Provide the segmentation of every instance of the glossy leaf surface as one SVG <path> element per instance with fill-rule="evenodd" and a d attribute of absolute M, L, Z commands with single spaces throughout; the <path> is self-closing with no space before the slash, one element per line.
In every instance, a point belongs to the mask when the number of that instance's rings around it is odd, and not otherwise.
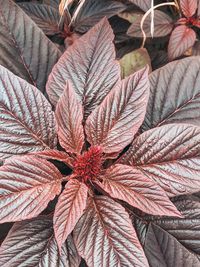
<path fill-rule="evenodd" d="M 197 6 L 198 0 L 180 0 L 180 4 L 181 10 L 186 17 L 192 17 L 195 13 L 197 9 Z"/>
<path fill-rule="evenodd" d="M 53 164 L 43 159 L 32 156 L 23 156 L 19 157 L 13 157 L 6 161 L 6 162 L 0 169 L 0 223 L 7 222 L 18 221 L 31 218 L 36 216 L 40 214 L 46 207 L 51 200 L 61 191 L 61 186 L 62 176 Z"/>
<path fill-rule="evenodd" d="M 76 226 L 73 233 L 75 244 L 80 255 L 85 259 L 88 267 L 105 266 L 113 267 L 118 266 L 130 266 L 147 267 L 148 264 L 142 249 L 128 215 L 124 208 L 109 198 L 104 196 L 99 196 L 89 200 L 86 210 Z"/>
<path fill-rule="evenodd" d="M 142 122 L 144 117 L 149 94 L 148 67 L 139 71 L 125 79 L 121 82 L 121 86 L 115 87 L 107 96 L 98 108 L 96 108 L 88 118 L 86 122 L 86 126 L 85 128 L 87 136 L 88 141 L 93 145 L 100 145 L 105 153 L 110 153 L 119 152 L 132 141 Z"/>
<path fill-rule="evenodd" d="M 0 152 L 1 160 L 17 154 L 24 154 L 28 152 L 38 151 L 55 147 L 57 142 L 56 138 L 55 121 L 54 115 L 51 109 L 51 106 L 44 96 L 34 87 L 25 81 L 19 78 L 0 65 Z"/>

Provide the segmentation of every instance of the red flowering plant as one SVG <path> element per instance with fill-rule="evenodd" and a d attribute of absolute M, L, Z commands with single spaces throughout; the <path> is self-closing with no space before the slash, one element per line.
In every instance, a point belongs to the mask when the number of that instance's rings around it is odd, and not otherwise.
<path fill-rule="evenodd" d="M 55 108 L 54 112 L 49 102 L 38 89 L 1 66 L 0 71 L 0 153 L 3 164 L 0 168 L 0 223 L 22 221 L 15 224 L 2 244 L 0 250 L 0 262 L 2 266 L 79 266 L 81 257 L 85 260 L 88 266 L 149 266 L 149 265 L 128 213 L 132 207 L 151 215 L 183 217 L 168 197 L 197 192 L 200 186 L 199 172 L 200 128 L 195 125 L 176 123 L 174 112 L 170 115 L 153 118 L 156 96 L 152 91 L 149 99 L 149 89 L 148 68 L 144 68 L 121 81 L 119 64 L 115 59 L 114 36 L 107 20 L 103 19 L 99 23 L 67 49 L 54 67 L 49 77 L 46 88 L 50 100 Z M 52 214 L 45 216 L 40 214 L 57 195 L 58 197 L 53 216 L 53 227 L 52 224 Z M 52 160 L 61 161 L 73 170 L 68 176 L 62 174 Z M 179 107 L 175 116 L 180 116 L 187 104 L 183 108 Z M 165 108 L 165 101 L 160 101 L 163 111 Z M 152 82 L 158 83 L 152 75 Z M 154 123 L 153 129 L 147 130 Z M 194 103 L 190 100 L 189 105 Z"/>

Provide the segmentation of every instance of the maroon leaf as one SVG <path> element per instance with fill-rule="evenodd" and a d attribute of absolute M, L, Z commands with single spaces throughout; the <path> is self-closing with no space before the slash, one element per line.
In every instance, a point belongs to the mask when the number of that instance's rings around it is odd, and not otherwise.
<path fill-rule="evenodd" d="M 119 164 L 117 164 L 112 167 L 108 169 L 105 174 L 101 177 L 102 183 L 97 183 L 101 187 L 114 198 L 117 198 L 121 200 L 125 201 L 131 205 L 145 212 L 150 214 L 157 215 L 176 216 L 180 217 L 181 214 L 171 202 L 164 191 L 153 181 L 150 178 L 146 177 L 138 170 L 128 166 Z"/>
<path fill-rule="evenodd" d="M 42 29 L 46 35 L 52 35 L 56 34 L 60 32 L 59 27 L 59 23 L 60 17 L 59 13 L 57 9 L 48 5 L 36 3 L 32 3 L 26 2 L 24 3 L 18 3 L 18 4 L 28 16 L 30 16 L 33 21 L 38 25 L 38 27 Z"/>
<path fill-rule="evenodd" d="M 200 265 L 200 261 L 198 260 L 197 256 L 192 253 L 185 248 L 172 236 L 163 230 L 159 227 L 155 225 L 150 225 L 148 231 L 144 249 L 145 249 L 145 253 L 148 259 L 150 266 L 154 267 L 155 266 L 165 266 L 169 267 L 182 266 L 193 266 L 195 267 Z"/>
<path fill-rule="evenodd" d="M 75 244 L 79 253 L 86 261 L 87 265 L 91 267 L 102 266 L 107 266 L 111 267 L 120 266 L 130 266 L 147 267 L 148 263 L 146 259 L 141 246 L 137 238 L 137 236 L 130 219 L 127 213 L 123 207 L 109 198 L 104 196 L 99 196 L 94 199 L 89 199 L 87 207 L 83 215 L 74 229 L 73 234 Z"/>
<path fill-rule="evenodd" d="M 192 17 L 195 13 L 197 9 L 197 1 L 199 0 L 180 0 L 180 6 L 182 11 L 185 16 L 189 18 L 190 17 Z"/>
<path fill-rule="evenodd" d="M 143 1 L 139 0 L 128 0 L 137 6 L 145 12 L 149 10 L 151 7 L 151 0 L 141 0 Z"/>
<path fill-rule="evenodd" d="M 161 37 L 170 34 L 173 29 L 174 24 L 172 19 L 168 15 L 161 11 L 157 10 L 155 10 L 154 13 L 154 37 Z M 140 24 L 144 14 L 140 14 L 136 15 L 136 18 L 133 23 L 129 28 L 127 34 L 134 37 L 143 37 Z M 151 14 L 149 14 L 145 20 L 144 23 L 143 28 L 147 37 L 151 37 Z"/>
<path fill-rule="evenodd" d="M 25 81 L 19 78 L 0 65 L 0 152 L 1 160 L 13 155 L 42 150 L 56 147 L 56 141 L 55 118 L 50 105 L 44 96 L 34 87 Z"/>
<path fill-rule="evenodd" d="M 200 191 L 200 128 L 191 125 L 183 124 L 170 124 L 150 130 L 142 134 L 137 138 L 135 139 L 127 153 L 121 158 L 120 163 L 122 163 L 137 167 L 148 177 L 154 180 L 166 191 L 169 196 L 172 196 L 191 193 Z"/>
<path fill-rule="evenodd" d="M 84 111 L 87 116 L 96 106 L 100 104 L 109 91 L 116 85 L 120 78 L 120 66 L 115 60 L 115 50 L 112 42 L 114 37 L 112 30 L 106 19 L 103 19 L 85 35 L 79 39 L 71 46 L 67 50 L 60 59 L 53 69 L 47 84 L 47 91 L 51 101 L 55 106 L 62 93 L 67 80 L 70 80 L 85 109 Z"/>
<path fill-rule="evenodd" d="M 68 152 L 75 153 L 80 153 L 82 149 L 84 142 L 84 135 L 82 121 L 83 123 L 83 110 L 82 106 L 80 102 L 77 98 L 77 96 L 69 81 L 67 81 L 64 91 L 58 102 L 58 103 L 56 107 L 56 118 L 58 126 L 58 135 L 61 146 Z"/>
<path fill-rule="evenodd" d="M 150 96 L 147 108 L 146 116 L 144 122 L 142 126 L 142 130 L 144 131 L 154 127 L 160 126 L 164 124 L 173 123 L 185 123 L 194 124 L 200 126 L 200 89 L 199 85 L 200 81 L 200 57 L 190 57 L 181 60 L 170 63 L 160 69 L 153 72 L 150 76 Z"/>
<path fill-rule="evenodd" d="M 73 16 L 73 20 L 72 27 L 73 25 L 75 31 L 83 33 L 87 31 L 93 26 L 97 23 L 103 18 L 105 17 L 109 18 L 119 13 L 124 10 L 127 7 L 121 3 L 116 1 L 98 0 L 86 0 L 88 1 L 83 1 L 83 4 L 81 4 L 81 7 L 78 13 L 76 11 L 74 12 L 75 16 Z"/>
<path fill-rule="evenodd" d="M 86 185 L 74 179 L 75 180 L 70 180 L 66 185 L 64 190 L 58 200 L 58 202 L 55 209 L 54 218 L 54 229 L 55 235 L 58 245 L 59 249 L 65 241 L 67 237 L 72 231 L 80 218 L 81 217 L 86 206 L 88 189 Z"/>
<path fill-rule="evenodd" d="M 171 34 L 168 46 L 168 56 L 170 60 L 172 60 L 184 54 L 187 50 L 188 49 L 194 45 L 196 38 L 196 34 L 193 29 L 190 28 L 184 25 L 180 25 L 175 28 Z"/>
<path fill-rule="evenodd" d="M 34 217 L 38 215 L 45 209 L 48 204 L 56 195 L 60 193 L 61 187 L 62 176 L 53 164 L 43 159 L 32 156 L 23 156 L 19 157 L 13 157 L 6 161 L 5 165 L 0 168 L 0 223 L 12 221 L 17 221 L 27 219 Z"/>
<path fill-rule="evenodd" d="M 24 266 L 33 267 L 37 266 L 44 267 L 78 267 L 80 263 L 80 258 L 74 245 L 73 240 L 71 236 L 69 236 L 65 245 L 64 244 L 61 251 L 61 255 L 59 255 L 57 244 L 55 239 L 53 235 L 53 231 L 52 218 L 45 216 L 40 216 L 34 219 L 14 224 L 7 237 L 0 248 L 0 263 L 2 267 L 20 267 Z"/>
<path fill-rule="evenodd" d="M 59 50 L 45 35 L 25 13 L 11 0 L 0 0 L 0 33 L 1 37 L 0 42 L 0 64 L 12 71 L 15 74 L 31 83 L 36 86 L 42 91 L 44 91 L 47 78 L 52 68 L 57 61 L 61 54 Z"/>
<path fill-rule="evenodd" d="M 119 152 L 133 140 L 134 136 L 138 130 L 144 118 L 147 103 L 149 94 L 148 68 L 146 68 L 141 70 L 130 76 L 122 81 L 120 86 L 115 87 L 107 96 L 104 100 L 99 107 L 97 107 L 87 119 L 85 128 L 88 140 L 92 145 L 100 145 L 105 153 L 110 153 Z"/>

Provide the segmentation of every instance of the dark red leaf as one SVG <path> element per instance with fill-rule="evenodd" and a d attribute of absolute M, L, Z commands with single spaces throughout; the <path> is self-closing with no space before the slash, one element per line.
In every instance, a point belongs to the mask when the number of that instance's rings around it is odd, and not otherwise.
<path fill-rule="evenodd" d="M 155 225 L 151 224 L 153 225 L 150 225 L 148 230 L 144 250 L 145 248 L 145 253 L 148 259 L 150 266 L 154 267 L 157 266 L 168 266 L 166 267 L 184 266 L 182 267 L 192 266 L 196 267 L 200 265 L 200 262 L 196 255 L 195 255 L 189 251 L 178 242 L 175 238 L 159 227 Z"/>
<path fill-rule="evenodd" d="M 188 124 L 170 124 L 150 130 L 142 134 L 135 139 L 127 153 L 121 158 L 120 163 L 121 163 L 137 167 L 148 177 L 154 180 L 166 191 L 169 196 L 172 196 L 191 193 L 200 191 L 200 128 Z"/>
<path fill-rule="evenodd" d="M 197 1 L 199 0 L 180 0 L 180 6 L 182 11 L 185 16 L 189 18 L 190 17 L 192 17 L 195 13 L 197 9 Z"/>
<path fill-rule="evenodd" d="M 103 18 L 105 17 L 109 18 L 119 13 L 124 10 L 127 7 L 121 3 L 116 1 L 98 0 L 86 0 L 88 1 L 83 1 L 77 9 L 79 12 L 75 11 L 74 13 L 72 26 L 73 26 L 75 31 L 83 33 L 87 31 L 93 26 L 97 23 Z"/>
<path fill-rule="evenodd" d="M 105 153 L 110 153 L 119 152 L 132 141 L 138 129 L 143 121 L 144 117 L 149 94 L 148 67 L 139 71 L 125 79 L 109 93 L 100 106 L 96 108 L 88 118 L 86 122 L 86 126 L 85 128 L 88 140 L 92 145 L 100 145 Z"/>
<path fill-rule="evenodd" d="M 141 246 L 137 238 L 137 236 L 127 212 L 125 210 L 122 206 L 106 196 L 99 196 L 94 199 L 90 198 L 86 210 L 73 231 L 73 235 L 76 247 L 79 253 L 86 261 L 87 265 L 91 267 L 102 266 L 116 267 L 117 266 L 127 266 L 148 267 L 148 263 L 146 259 Z"/>
<path fill-rule="evenodd" d="M 142 131 L 155 127 L 170 123 L 185 123 L 194 124 L 200 126 L 200 86 L 199 88 L 200 80 L 200 57 L 190 57 L 177 61 L 173 62 L 152 73 L 149 77 L 150 77 L 150 96 L 147 108 L 147 110 L 144 122 L 142 126 Z"/>
<path fill-rule="evenodd" d="M 145 12 L 149 10 L 151 7 L 151 0 L 141 0 L 143 1 L 139 0 L 128 0 L 137 6 Z"/>
<path fill-rule="evenodd" d="M 194 45 L 196 38 L 196 34 L 193 29 L 190 28 L 184 25 L 180 25 L 175 28 L 171 34 L 168 46 L 168 56 L 170 60 L 172 60 L 184 54 L 187 50 L 188 49 Z"/>
<path fill-rule="evenodd" d="M 12 221 L 17 221 L 27 219 L 34 217 L 38 215 L 45 209 L 48 204 L 54 197 L 60 193 L 61 189 L 62 176 L 53 164 L 43 159 L 32 156 L 23 156 L 19 157 L 13 157 L 6 161 L 5 165 L 0 168 L 0 223 Z"/>
<path fill-rule="evenodd" d="M 87 200 L 88 187 L 83 183 L 79 182 L 78 180 L 72 179 L 66 185 L 64 190 L 58 200 L 58 202 L 55 209 L 54 218 L 54 228 L 55 236 L 59 247 L 60 249 L 62 245 L 65 241 L 67 237 L 72 231 L 80 218 L 81 217 L 86 206 Z"/>
<path fill-rule="evenodd" d="M 56 34 L 60 32 L 59 27 L 60 16 L 58 10 L 55 8 L 48 5 L 38 3 L 34 3 L 26 2 L 24 3 L 20 3 L 18 4 L 28 16 L 30 16 L 33 21 L 37 24 L 39 28 L 41 28 L 46 35 L 52 35 Z"/>
<path fill-rule="evenodd" d="M 38 266 L 41 267 L 78 267 L 80 263 L 80 257 L 77 252 L 71 236 L 69 236 L 67 240 L 65 246 L 64 244 L 61 251 L 61 255 L 59 255 L 58 248 L 53 233 L 52 217 L 40 216 L 34 219 L 14 224 L 7 237 L 0 248 L 0 263 L 2 267 L 23 267 L 21 266 L 34 267 Z"/>
<path fill-rule="evenodd" d="M 51 109 L 51 106 L 45 97 L 34 87 L 25 81 L 19 78 L 0 65 L 0 154 L 1 160 L 17 154 L 24 154 L 28 152 L 38 151 L 55 147 L 57 142 L 56 136 L 55 121 L 54 115 Z"/>
<path fill-rule="evenodd" d="M 75 153 L 79 154 L 81 152 L 84 142 L 84 134 L 82 122 L 83 122 L 83 109 L 79 99 L 72 87 L 71 82 L 67 81 L 64 91 L 60 98 L 56 107 L 56 117 L 58 128 L 58 135 L 61 146 L 68 152 Z"/>
<path fill-rule="evenodd" d="M 157 10 L 155 10 L 154 15 L 154 37 L 161 37 L 170 34 L 173 29 L 174 23 L 173 25 L 173 20 L 165 13 L 161 11 Z M 140 24 L 144 14 L 138 14 L 132 25 L 129 28 L 127 34 L 134 37 L 143 37 Z M 147 37 L 151 37 L 151 15 L 152 14 L 148 15 L 144 22 L 143 29 L 144 30 Z"/>
<path fill-rule="evenodd" d="M 60 59 L 54 68 L 49 78 L 47 85 L 47 91 L 51 101 L 55 106 L 62 93 L 68 79 L 71 83 L 83 105 L 85 114 L 88 115 L 95 107 L 99 105 L 110 90 L 116 85 L 120 78 L 120 66 L 115 60 L 115 50 L 112 42 L 114 37 L 112 30 L 106 19 L 102 19 L 98 24 L 82 37 L 76 41 L 73 45 L 70 46 Z"/>
<path fill-rule="evenodd" d="M 44 92 L 47 78 L 52 68 L 57 61 L 61 54 L 59 50 L 45 35 L 25 13 L 11 0 L 0 0 L 0 36 L 1 34 L 0 43 L 0 64 L 12 71 L 15 74 L 33 84 L 39 89 Z"/>
<path fill-rule="evenodd" d="M 154 181 L 147 177 L 148 176 L 143 175 L 141 171 L 129 166 L 117 164 L 110 168 L 109 168 L 101 178 L 103 182 L 97 184 L 101 187 L 114 198 L 117 198 L 121 200 L 125 201 L 131 205 L 147 213 L 155 215 L 177 216 L 179 217 L 181 216 L 180 212 L 179 212 L 169 199 L 164 191 Z"/>

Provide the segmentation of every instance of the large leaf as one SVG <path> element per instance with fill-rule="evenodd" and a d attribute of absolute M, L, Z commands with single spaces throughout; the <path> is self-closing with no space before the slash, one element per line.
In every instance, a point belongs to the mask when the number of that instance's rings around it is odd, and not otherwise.
<path fill-rule="evenodd" d="M 86 122 L 86 126 L 85 128 L 88 140 L 92 145 L 100 145 L 105 153 L 119 152 L 132 141 L 138 129 L 143 121 L 146 109 L 149 93 L 148 68 L 145 68 L 132 75 L 122 81 L 120 85 L 114 88 L 107 96 L 98 108 L 96 108 L 88 118 Z"/>
<path fill-rule="evenodd" d="M 61 1 L 59 0 L 42 0 L 42 3 L 45 4 L 49 5 L 55 8 L 58 8 Z"/>
<path fill-rule="evenodd" d="M 19 154 L 52 148 L 56 146 L 56 141 L 55 118 L 50 105 L 44 96 L 34 87 L 25 81 L 19 78 L 0 65 L 0 154 L 1 160 L 13 155 Z"/>
<path fill-rule="evenodd" d="M 80 258 L 78 254 L 74 245 L 72 237 L 70 235 L 68 238 L 65 245 L 62 248 L 60 257 L 57 245 L 54 237 L 53 232 L 52 218 L 47 216 L 40 216 L 38 218 L 14 224 L 7 237 L 0 248 L 0 263 L 2 267 L 37 267 L 35 266 L 42 267 L 78 267 L 80 262 Z"/>
<path fill-rule="evenodd" d="M 0 0 L 0 33 L 1 37 L 0 42 L 0 64 L 7 68 L 17 75 L 26 80 L 34 85 L 42 91 L 44 91 L 47 78 L 52 68 L 57 61 L 60 55 L 58 48 L 53 44 L 27 15 L 11 0 Z"/>
<path fill-rule="evenodd" d="M 170 34 L 173 28 L 173 20 L 168 15 L 161 11 L 157 10 L 155 10 L 154 13 L 154 37 L 161 37 Z M 141 21 L 143 17 L 143 14 L 138 14 L 135 19 L 133 23 L 129 28 L 127 34 L 133 37 L 138 37 L 136 38 L 143 37 L 141 29 Z M 143 29 L 146 35 L 146 37 L 151 37 L 151 14 L 149 14 L 145 20 L 144 22 Z"/>
<path fill-rule="evenodd" d="M 190 28 L 184 25 L 180 25 L 175 28 L 171 34 L 168 46 L 168 56 L 170 60 L 172 60 L 184 54 L 187 50 L 188 49 L 194 45 L 196 38 L 196 34 L 193 29 Z"/>
<path fill-rule="evenodd" d="M 172 267 L 178 266 L 185 267 L 192 266 L 190 267 L 195 267 L 200 266 L 200 262 L 196 256 L 190 252 L 183 246 L 172 236 L 157 226 L 153 225 L 150 225 L 148 230 L 144 250 L 145 248 L 145 253 L 148 259 L 149 263 L 151 267 L 159 266 Z"/>
<path fill-rule="evenodd" d="M 156 181 L 167 193 L 170 196 L 192 193 L 200 191 L 200 127 L 184 124 L 170 124 L 150 130 L 142 134 L 135 139 L 127 153 L 122 158 L 119 162 L 139 168 L 146 176 Z"/>
<path fill-rule="evenodd" d="M 82 122 L 83 122 L 83 109 L 79 99 L 77 99 L 77 96 L 69 81 L 67 81 L 64 91 L 58 102 L 57 106 L 56 107 L 56 118 L 58 126 L 58 135 L 61 146 L 68 152 L 75 153 L 80 153 L 82 149 L 84 142 L 84 134 Z"/>
<path fill-rule="evenodd" d="M 197 9 L 197 4 L 198 0 L 180 0 L 180 4 L 181 10 L 186 17 L 192 17 L 195 13 Z"/>
<path fill-rule="evenodd" d="M 149 178 L 144 176 L 140 171 L 129 166 L 117 164 L 110 168 L 109 168 L 101 178 L 102 182 L 97 184 L 101 187 L 114 198 L 117 198 L 121 200 L 125 201 L 131 205 L 147 213 L 154 215 L 180 216 L 179 212 L 166 195 L 164 191 L 153 181 Z"/>
<path fill-rule="evenodd" d="M 77 94 L 82 101 L 87 116 L 97 105 L 99 105 L 102 101 L 102 100 L 107 94 L 116 84 L 119 80 L 120 76 L 120 66 L 115 60 L 115 50 L 112 42 L 114 37 L 112 30 L 106 19 L 103 19 L 87 33 L 68 48 L 53 69 L 47 84 L 47 91 L 51 101 L 55 106 L 62 93 L 67 80 L 70 80 Z"/>
<path fill-rule="evenodd" d="M 59 25 L 60 16 L 58 10 L 55 9 L 55 8 L 48 5 L 36 3 L 24 2 L 26 3 L 20 3 L 18 4 L 28 16 L 30 16 L 33 21 L 38 25 L 38 27 L 42 29 L 46 35 L 53 35 L 60 32 L 59 28 L 58 24 Z"/>
<path fill-rule="evenodd" d="M 93 26 L 97 23 L 103 18 L 105 17 L 109 18 L 119 13 L 124 10 L 127 7 L 121 3 L 116 1 L 106 0 L 86 0 L 88 1 L 83 1 L 83 4 L 81 4 L 81 7 L 78 13 L 76 15 L 76 10 L 72 26 L 73 26 L 75 31 L 83 33 L 87 31 Z"/>
<path fill-rule="evenodd" d="M 54 226 L 55 236 L 59 247 L 60 249 L 62 245 L 65 241 L 67 237 L 72 231 L 80 218 L 81 217 L 86 206 L 87 200 L 87 196 L 88 188 L 85 184 L 78 181 L 79 180 L 71 179 L 66 185 L 64 190 L 58 200 L 58 202 L 55 209 L 54 218 Z"/>
<path fill-rule="evenodd" d="M 200 57 L 190 57 L 181 60 L 170 63 L 169 64 L 154 72 L 150 76 L 150 96 L 145 119 L 142 126 L 142 130 L 147 130 L 151 128 L 170 123 L 184 123 L 195 124 L 200 126 L 200 89 L 199 85 L 200 81 Z"/>
<path fill-rule="evenodd" d="M 51 163 L 44 159 L 38 158 L 34 156 L 22 156 L 20 157 L 13 157 L 6 161 L 6 162 L 0 169 L 0 223 L 12 221 L 18 221 L 31 218 L 37 216 L 45 209 L 48 204 L 56 195 L 60 193 L 61 189 L 62 176 L 55 166 Z"/>
<path fill-rule="evenodd" d="M 141 9 L 146 12 L 147 11 L 151 8 L 151 0 L 141 0 L 143 1 L 139 0 L 128 0 L 131 2 L 136 5 Z"/>
<path fill-rule="evenodd" d="M 87 207 L 83 215 L 74 229 L 73 234 L 75 244 L 80 255 L 85 259 L 87 264 L 89 267 L 104 266 L 114 267 L 118 266 L 122 267 L 129 266 L 147 267 L 148 264 L 140 244 L 138 240 L 130 219 L 127 213 L 123 207 L 109 198 L 104 196 L 99 196 L 94 199 L 89 199 Z"/>

